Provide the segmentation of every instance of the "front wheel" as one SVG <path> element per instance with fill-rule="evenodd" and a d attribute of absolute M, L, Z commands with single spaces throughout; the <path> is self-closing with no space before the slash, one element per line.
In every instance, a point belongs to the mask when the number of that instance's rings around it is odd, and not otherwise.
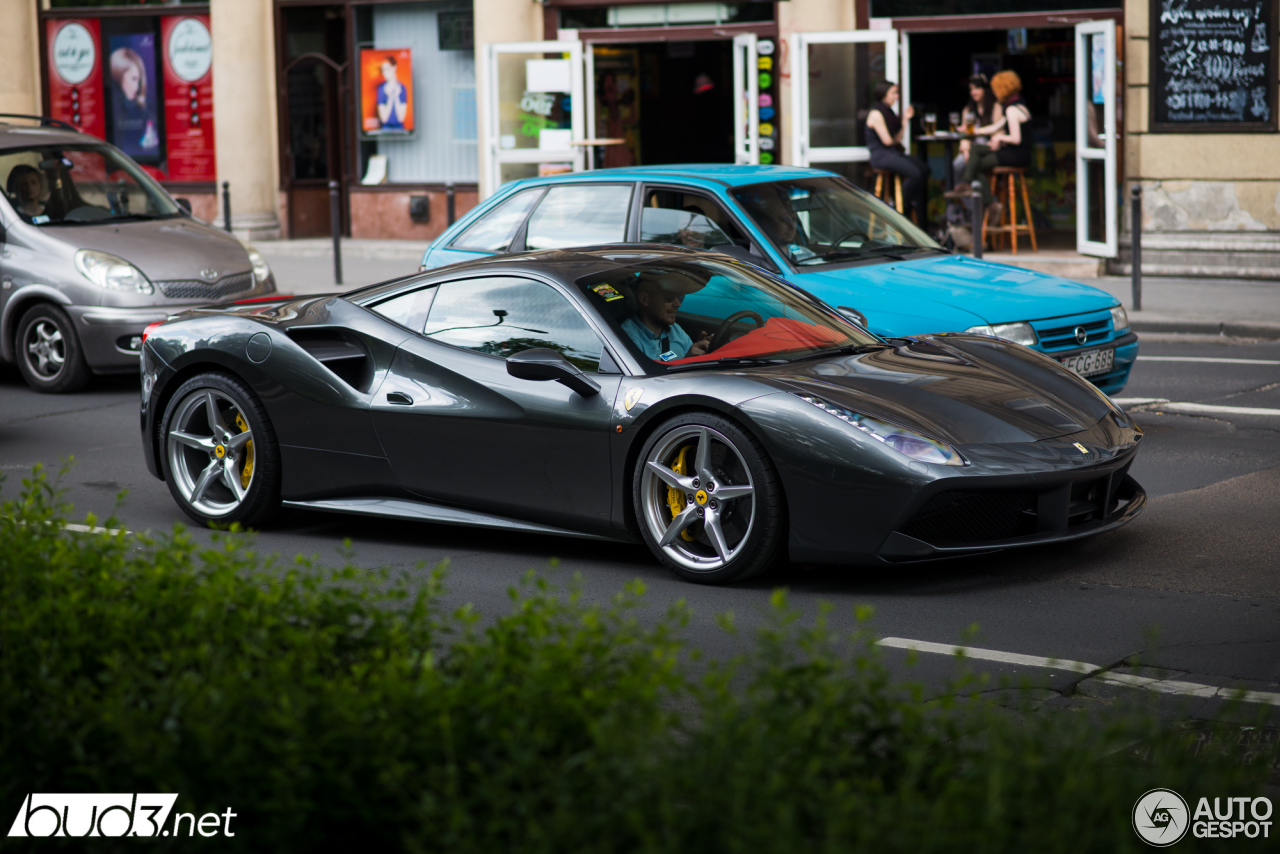
<path fill-rule="evenodd" d="M 744 580 L 765 572 L 781 559 L 785 537 L 785 502 L 778 473 L 761 444 L 733 421 L 711 413 L 689 413 L 668 420 L 655 431 L 641 451 L 633 479 L 633 499 L 642 536 L 658 560 L 684 579 L 700 583 L 724 583 Z"/>
<path fill-rule="evenodd" d="M 267 413 L 254 393 L 239 378 L 223 373 L 204 373 L 185 382 L 171 398 L 161 425 L 161 466 L 170 491 L 184 512 L 201 524 L 257 526 L 268 520 L 280 507 L 281 464 L 278 445 Z"/>
<path fill-rule="evenodd" d="M 20 371 L 29 386 L 41 393 L 59 394 L 76 391 L 86 385 L 90 377 L 90 370 L 85 361 L 81 345 L 70 317 L 62 310 L 52 305 L 40 304 L 28 310 L 22 317 L 18 325 L 15 341 L 15 353 Z"/>

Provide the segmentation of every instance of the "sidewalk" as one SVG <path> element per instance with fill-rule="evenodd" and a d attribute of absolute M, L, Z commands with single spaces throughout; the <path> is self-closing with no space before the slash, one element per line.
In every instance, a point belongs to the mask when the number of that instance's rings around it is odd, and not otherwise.
<path fill-rule="evenodd" d="M 1131 280 L 1125 277 L 1084 277 L 1063 271 L 1059 275 L 1100 288 L 1118 298 L 1128 310 L 1133 329 L 1140 333 L 1206 334 L 1249 338 L 1280 339 L 1280 282 L 1206 279 L 1184 279 L 1143 277 L 1143 311 L 1132 310 Z M 324 238 L 256 243 L 275 273 L 280 292 L 300 295 L 339 292 L 416 272 L 426 244 L 413 241 L 343 239 L 342 244 L 343 285 L 334 285 L 331 239 Z M 1003 261 L 1001 257 L 989 252 L 986 260 Z"/>

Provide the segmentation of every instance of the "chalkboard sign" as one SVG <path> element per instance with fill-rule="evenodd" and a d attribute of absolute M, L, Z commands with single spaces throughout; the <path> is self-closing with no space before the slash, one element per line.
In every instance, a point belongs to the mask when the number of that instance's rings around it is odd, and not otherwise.
<path fill-rule="evenodd" d="M 1151 128 L 1153 132 L 1190 132 L 1275 131 L 1277 126 L 1277 58 L 1278 44 L 1276 0 L 1151 0 Z"/>

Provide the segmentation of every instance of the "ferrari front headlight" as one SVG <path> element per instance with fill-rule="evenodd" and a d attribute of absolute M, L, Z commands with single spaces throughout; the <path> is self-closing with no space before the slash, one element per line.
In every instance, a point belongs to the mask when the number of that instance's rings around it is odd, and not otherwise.
<path fill-rule="evenodd" d="M 139 269 L 123 259 L 105 252 L 83 248 L 77 252 L 74 258 L 76 267 L 89 281 L 105 289 L 151 294 L 154 290 L 153 285 Z"/>
<path fill-rule="evenodd" d="M 950 445 L 913 430 L 870 417 L 836 405 L 817 396 L 797 393 L 798 397 L 849 424 L 908 458 L 927 463 L 957 466 L 969 465 L 967 461 Z"/>

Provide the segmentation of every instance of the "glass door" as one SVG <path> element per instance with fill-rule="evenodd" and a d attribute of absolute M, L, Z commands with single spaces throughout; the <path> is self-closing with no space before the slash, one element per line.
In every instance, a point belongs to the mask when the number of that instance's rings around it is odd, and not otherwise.
<path fill-rule="evenodd" d="M 1117 167 L 1116 50 L 1115 21 L 1103 20 L 1075 25 L 1076 85 L 1077 244 L 1079 253 L 1114 259 L 1118 251 Z"/>
<path fill-rule="evenodd" d="M 759 80 L 757 38 L 754 34 L 736 35 L 733 40 L 734 106 L 734 157 L 737 164 L 757 165 L 760 161 L 759 106 Z"/>
<path fill-rule="evenodd" d="M 578 41 L 492 44 L 488 48 L 486 145 L 489 155 L 487 194 L 504 183 L 522 178 L 583 170 L 587 164 L 583 142 L 585 138 L 584 83 L 582 43 Z"/>
<path fill-rule="evenodd" d="M 799 166 L 867 162 L 870 156 L 865 141 L 865 116 L 870 107 L 873 87 L 881 80 L 899 83 L 899 32 L 892 29 L 796 34 L 792 37 L 790 69 L 792 90 L 792 163 Z"/>

